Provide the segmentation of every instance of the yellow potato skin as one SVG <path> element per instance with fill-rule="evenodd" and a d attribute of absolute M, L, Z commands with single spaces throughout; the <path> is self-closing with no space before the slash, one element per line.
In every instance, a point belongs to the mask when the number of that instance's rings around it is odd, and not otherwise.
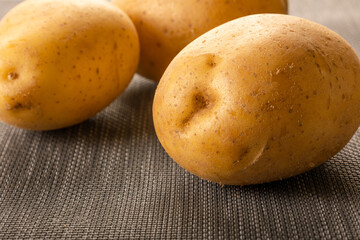
<path fill-rule="evenodd" d="M 0 22 L 0 121 L 22 128 L 33 130 L 51 130 L 70 126 L 81 122 L 91 117 L 104 108 L 120 95 L 127 86 L 136 71 L 139 59 L 139 42 L 136 30 L 128 16 L 118 8 L 102 0 L 28 0 L 23 2 L 10 11 Z"/>
<path fill-rule="evenodd" d="M 216 28 L 198 38 L 179 53 L 167 69 L 159 84 L 154 98 L 153 115 L 156 132 L 161 143 L 170 156 L 185 169 L 202 178 L 222 184 L 231 185 L 243 185 L 263 183 L 286 178 L 305 172 L 323 163 L 343 148 L 357 129 L 360 123 L 360 62 L 355 52 L 344 39 L 330 30 L 318 24 L 293 16 L 270 14 L 260 14 L 246 17 L 232 21 Z"/>
<path fill-rule="evenodd" d="M 139 68 L 138 72 L 147 78 L 159 81 L 166 68 L 174 57 L 189 43 L 207 31 L 228 21 L 251 14 L 262 13 L 287 13 L 287 0 L 254 0 L 250 1 L 246 0 L 147 0 L 113 0 L 113 3 L 125 11 L 133 21 L 139 34 L 141 49 L 141 54 Z"/>

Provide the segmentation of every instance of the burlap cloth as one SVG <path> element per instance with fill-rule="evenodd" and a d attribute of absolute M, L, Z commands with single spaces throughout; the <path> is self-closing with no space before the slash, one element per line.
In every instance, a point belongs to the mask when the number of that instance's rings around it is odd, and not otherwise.
<path fill-rule="evenodd" d="M 94 238 L 111 239 L 115 238 L 128 239 L 343 239 L 360 239 L 360 131 L 342 151 L 321 167 L 304 174 L 283 181 L 254 186 L 240 187 L 224 187 L 204 181 L 188 173 L 171 160 L 158 142 L 153 126 L 151 113 L 152 101 L 156 85 L 136 75 L 128 90 L 109 107 L 91 119 L 81 124 L 67 129 L 48 132 L 34 132 L 21 130 L 0 124 L 0 239 L 23 238 L 43 239 L 56 238 L 90 239 Z M 295 0 L 290 2 L 291 13 L 317 21 L 340 33 L 360 54 L 360 0 L 354 0 Z M 0 13 L 4 13 L 15 1 L 0 0 Z"/>

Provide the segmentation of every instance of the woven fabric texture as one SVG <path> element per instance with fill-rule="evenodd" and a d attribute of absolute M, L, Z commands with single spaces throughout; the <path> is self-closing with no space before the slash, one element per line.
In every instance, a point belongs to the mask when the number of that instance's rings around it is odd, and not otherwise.
<path fill-rule="evenodd" d="M 223 187 L 200 179 L 184 170 L 171 160 L 158 141 L 153 126 L 151 108 L 156 85 L 136 75 L 129 88 L 113 104 L 91 119 L 74 127 L 51 132 L 31 132 L 0 124 L 0 239 L 38 239 L 61 238 L 84 239 L 360 239 L 360 131 L 356 134 L 348 145 L 338 154 L 326 163 L 310 172 L 285 180 L 267 184 L 243 187 L 227 186 Z M 339 33 L 353 45 L 360 55 L 360 0 L 294 0 L 290 1 L 291 14 L 308 18 L 325 25 Z M 0 13 L 4 14 L 16 1 L 0 1 Z"/>

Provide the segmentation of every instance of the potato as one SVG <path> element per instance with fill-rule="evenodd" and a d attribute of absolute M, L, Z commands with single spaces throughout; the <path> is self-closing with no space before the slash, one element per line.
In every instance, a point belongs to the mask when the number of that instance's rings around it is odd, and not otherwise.
<path fill-rule="evenodd" d="M 6 15 L 0 22 L 0 119 L 4 122 L 22 128 L 34 130 L 47 130 L 61 128 L 76 124 L 90 118 L 109 104 L 125 89 L 137 68 L 139 57 L 139 42 L 135 27 L 125 13 L 110 3 L 100 0 L 27 0 L 17 6 Z"/>
<path fill-rule="evenodd" d="M 170 156 L 185 169 L 202 178 L 222 184 L 231 185 L 242 185 L 263 183 L 286 178 L 305 172 L 323 163 L 343 148 L 357 129 L 360 122 L 360 60 L 347 42 L 334 32 L 316 23 L 293 16 L 273 14 L 261 14 L 241 18 L 222 25 L 201 36 L 180 52 L 171 63 L 160 81 L 154 98 L 153 115 L 156 132 L 161 143 Z"/>
<path fill-rule="evenodd" d="M 138 31 L 141 45 L 141 54 L 139 68 L 138 72 L 145 77 L 158 81 L 171 61 L 183 48 L 197 37 L 211 29 L 228 21 L 251 14 L 260 13 L 287 13 L 287 0 L 230 0 L 163 0 L 113 0 L 113 3 L 123 9 L 130 17 L 133 21 Z"/>

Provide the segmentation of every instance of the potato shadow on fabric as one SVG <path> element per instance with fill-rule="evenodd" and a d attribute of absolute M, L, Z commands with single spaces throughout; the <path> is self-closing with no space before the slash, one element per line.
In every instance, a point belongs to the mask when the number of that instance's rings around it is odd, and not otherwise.
<path fill-rule="evenodd" d="M 262 224 L 267 225 L 271 232 L 280 235 L 285 234 L 286 228 L 291 220 L 296 223 L 296 227 L 298 234 L 302 234 L 310 229 L 316 224 L 321 231 L 321 221 L 326 221 L 335 217 L 334 212 L 337 211 L 337 216 L 343 221 L 347 221 L 345 217 L 341 214 L 346 207 L 349 212 L 352 208 L 356 209 L 356 200 L 352 197 L 357 195 L 360 190 L 359 184 L 355 181 L 356 177 L 348 177 L 350 169 L 345 170 L 338 166 L 338 161 L 333 159 L 319 167 L 308 172 L 285 180 L 269 183 L 251 186 L 239 187 L 229 186 L 224 189 L 228 195 L 234 195 L 234 201 L 245 202 L 252 198 L 251 204 L 255 205 L 251 208 L 255 212 L 246 211 L 245 208 L 239 205 L 239 211 L 248 218 L 252 218 L 256 215 L 262 216 Z M 276 225 L 274 222 L 274 216 L 283 216 Z M 320 220 L 321 216 L 326 220 Z M 254 227 L 249 225 L 248 228 Z"/>
<path fill-rule="evenodd" d="M 352 196 L 357 195 L 360 190 L 355 180 L 356 169 L 351 173 L 352 177 L 348 177 L 350 168 L 345 169 L 341 168 L 340 163 L 344 166 L 345 163 L 334 158 L 321 166 L 306 173 L 291 178 L 269 183 L 247 186 L 222 186 L 201 179 L 183 170 L 178 166 L 174 167 L 178 184 L 170 191 L 174 194 L 171 208 L 167 210 L 171 213 L 174 207 L 184 220 L 192 216 L 197 216 L 197 219 L 205 219 L 216 216 L 223 217 L 223 225 L 218 227 L 224 230 L 240 227 L 255 234 L 258 228 L 251 224 L 250 219 L 258 219 L 259 224 L 268 225 L 269 236 L 286 236 L 288 229 L 289 221 L 294 221 L 297 225 L 297 232 L 304 233 L 315 224 L 319 224 L 319 214 L 312 211 L 321 211 L 326 220 L 334 216 L 330 215 L 337 209 L 354 207 L 356 200 L 352 201 Z M 199 222 L 191 222 L 191 219 L 182 223 L 184 228 L 194 228 L 201 227 L 203 223 Z M 278 222 L 274 221 L 276 216 Z"/>
<path fill-rule="evenodd" d="M 86 189 L 86 185 L 91 184 L 95 181 L 101 181 L 105 176 L 103 167 L 113 163 L 111 174 L 115 174 L 122 169 L 123 152 L 131 151 L 131 143 L 145 135 L 154 136 L 155 134 L 152 122 L 152 101 L 156 86 L 153 82 L 135 78 L 134 81 L 124 93 L 110 106 L 94 117 L 80 124 L 64 129 L 52 131 L 40 132 L 27 131 L 4 126 L 4 130 L 13 136 L 8 141 L 8 146 L 19 146 L 5 148 L 3 153 L 5 157 L 2 171 L 4 176 L 0 181 L 2 185 L 0 189 L 5 194 L 21 201 L 20 195 L 37 198 L 46 191 L 56 195 L 64 188 L 63 184 L 77 184 L 77 189 Z M 65 188 L 72 188 L 69 185 Z"/>
<path fill-rule="evenodd" d="M 316 196 L 320 199 L 326 199 L 332 197 L 334 193 L 347 195 L 348 194 L 353 195 L 360 192 L 360 185 L 356 183 L 347 176 L 351 170 L 351 168 L 344 170 L 341 166 L 340 161 L 332 159 L 320 166 L 305 173 L 286 179 L 268 183 L 240 187 L 234 186 L 226 186 L 225 189 L 229 191 L 258 191 L 267 194 L 274 194 L 280 196 L 286 196 L 290 198 L 297 199 L 305 198 L 309 196 Z"/>

